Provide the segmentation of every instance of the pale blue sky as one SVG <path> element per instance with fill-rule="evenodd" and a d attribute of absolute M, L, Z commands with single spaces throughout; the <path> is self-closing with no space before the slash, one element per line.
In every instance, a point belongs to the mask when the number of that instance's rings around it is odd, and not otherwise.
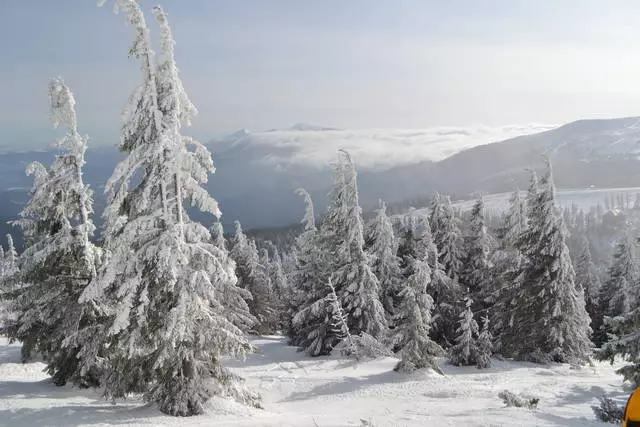
<path fill-rule="evenodd" d="M 186 88 L 200 112 L 190 134 L 206 141 L 213 133 L 245 127 L 253 129 L 282 128 L 297 122 L 352 128 L 417 128 L 438 125 L 557 123 L 583 118 L 640 115 L 640 2 L 584 0 L 393 0 L 166 0 L 162 3 L 169 15 L 177 43 L 177 58 Z M 0 95 L 0 145 L 44 145 L 54 137 L 48 121 L 46 86 L 49 76 L 62 75 L 76 94 L 81 129 L 97 143 L 117 143 L 121 110 L 139 78 L 137 64 L 127 56 L 131 33 L 122 16 L 112 14 L 111 3 L 98 9 L 93 0 L 0 0 Z M 146 13 L 157 1 L 141 0 Z"/>

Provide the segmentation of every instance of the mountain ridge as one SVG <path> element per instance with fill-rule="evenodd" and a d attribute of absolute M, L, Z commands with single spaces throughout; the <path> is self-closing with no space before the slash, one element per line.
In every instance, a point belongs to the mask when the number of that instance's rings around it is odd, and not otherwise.
<path fill-rule="evenodd" d="M 298 221 L 303 213 L 303 203 L 293 190 L 302 186 L 311 193 L 319 214 L 326 208 L 326 196 L 331 184 L 330 162 L 345 140 L 358 166 L 361 204 L 365 210 L 375 206 L 379 197 L 392 202 L 427 196 L 437 191 L 462 199 L 476 192 L 495 193 L 509 191 L 516 185 L 526 189 L 528 178 L 527 168 L 541 167 L 544 153 L 552 159 L 558 187 L 634 187 L 640 185 L 640 117 L 629 117 L 616 119 L 578 120 L 549 130 L 542 125 L 534 126 L 465 129 L 444 127 L 422 130 L 283 130 L 271 132 L 255 132 L 245 129 L 207 143 L 213 153 L 216 170 L 206 187 L 220 203 L 225 227 L 229 229 L 235 219 L 239 219 L 247 229 L 284 226 Z M 0 219 L 4 220 L 0 233 L 6 233 L 9 229 L 4 222 L 16 218 L 33 180 L 24 173 L 26 165 L 34 160 L 49 165 L 57 149 L 43 150 L 21 150 L 0 153 L 0 205 Z M 95 221 L 99 226 L 101 213 L 106 202 L 101 189 L 122 156 L 115 147 L 98 146 L 88 149 L 85 180 L 95 191 Z M 493 135 L 516 134 L 540 128 L 544 131 L 491 142 Z M 195 215 L 198 219 L 210 224 L 214 218 Z M 457 147 L 445 146 L 453 141 L 458 143 Z"/>

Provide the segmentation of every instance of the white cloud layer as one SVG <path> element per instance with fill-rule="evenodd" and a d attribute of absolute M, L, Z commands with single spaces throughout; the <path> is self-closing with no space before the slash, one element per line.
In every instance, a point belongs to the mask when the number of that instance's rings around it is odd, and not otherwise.
<path fill-rule="evenodd" d="M 482 126 L 464 127 L 437 127 L 422 129 L 300 130 L 277 130 L 262 132 L 241 132 L 226 140 L 236 145 L 247 145 L 252 148 L 273 149 L 262 161 L 271 162 L 277 165 L 285 165 L 289 164 L 318 167 L 325 167 L 335 158 L 337 149 L 347 149 L 361 168 L 384 169 L 399 165 L 417 163 L 423 161 L 439 161 L 465 149 L 551 129 L 556 126 L 536 124 L 493 127 Z"/>

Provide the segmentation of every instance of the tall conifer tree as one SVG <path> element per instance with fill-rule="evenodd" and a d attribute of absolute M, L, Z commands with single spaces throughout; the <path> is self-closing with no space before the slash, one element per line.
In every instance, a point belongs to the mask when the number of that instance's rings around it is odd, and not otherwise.
<path fill-rule="evenodd" d="M 235 398 L 246 403 L 258 405 L 258 398 L 238 385 L 238 378 L 221 367 L 221 358 L 226 355 L 242 356 L 252 349 L 242 332 L 227 318 L 221 297 L 224 287 L 235 281 L 233 265 L 227 261 L 227 253 L 212 242 L 209 230 L 187 216 L 183 204 L 187 202 L 204 212 L 220 217 L 217 203 L 202 186 L 214 170 L 212 158 L 206 147 L 191 138 L 182 135 L 181 129 L 196 112 L 183 89 L 173 55 L 174 41 L 164 11 L 158 7 L 153 9 L 160 28 L 162 53 L 156 69 L 144 15 L 135 0 L 116 0 L 134 31 L 134 43 L 129 53 L 140 60 L 143 81 L 134 93 L 125 111 L 120 148 L 126 154 L 107 183 L 108 205 L 105 211 L 105 246 L 110 253 L 109 261 L 97 280 L 86 289 L 81 300 L 107 303 L 113 316 L 104 338 L 108 368 L 104 383 L 106 395 L 117 399 L 131 392 L 143 392 L 147 401 L 157 403 L 163 412 L 173 415 L 188 416 L 203 413 L 205 401 L 213 394 Z"/>

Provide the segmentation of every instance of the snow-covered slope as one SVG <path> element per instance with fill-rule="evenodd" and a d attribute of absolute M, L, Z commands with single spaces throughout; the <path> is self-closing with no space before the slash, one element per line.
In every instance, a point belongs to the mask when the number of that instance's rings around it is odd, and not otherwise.
<path fill-rule="evenodd" d="M 420 373 L 410 376 L 398 374 L 392 370 L 397 360 L 390 358 L 355 364 L 351 361 L 338 358 L 310 358 L 286 345 L 281 337 L 262 337 L 253 341 L 262 351 L 244 361 L 229 361 L 227 365 L 247 379 L 247 385 L 261 392 L 264 398 L 264 410 L 255 410 L 217 399 L 210 402 L 207 415 L 185 419 L 166 416 L 135 398 L 114 405 L 104 401 L 96 391 L 54 386 L 41 371 L 44 365 L 40 363 L 19 364 L 20 348 L 0 339 L 0 425 L 17 427 L 48 426 L 184 425 L 203 426 L 258 426 L 326 427 L 363 426 L 361 420 L 371 421 L 376 427 L 397 426 L 552 426 L 575 427 L 611 425 L 597 422 L 590 408 L 603 393 L 610 394 L 623 403 L 627 394 L 621 391 L 621 378 L 613 373 L 615 366 L 597 363 L 592 367 L 573 369 L 566 365 L 545 366 L 523 363 L 495 361 L 495 367 L 481 371 L 473 367 L 458 368 L 441 363 L 446 376 L 430 373 Z M 504 389 L 541 398 L 537 410 L 506 408 L 497 395 Z"/>
<path fill-rule="evenodd" d="M 528 185 L 529 169 L 542 167 L 546 156 L 553 162 L 556 185 L 566 188 L 612 187 L 640 186 L 640 130 L 638 117 L 606 120 L 583 120 L 567 124 L 555 129 L 532 135 L 521 136 L 498 143 L 475 147 L 458 153 L 432 165 L 424 163 L 414 166 L 418 169 L 429 171 L 425 174 L 416 175 L 416 184 L 423 187 L 428 185 L 442 192 L 455 194 L 459 198 L 468 197 L 470 193 L 477 191 L 493 193 L 512 190 L 516 183 L 523 189 Z M 395 168 L 388 173 L 395 173 Z"/>
<path fill-rule="evenodd" d="M 292 164 L 325 168 L 334 158 L 338 149 L 348 149 L 361 168 L 384 168 L 423 161 L 438 161 L 465 149 L 506 139 L 550 129 L 554 126 L 531 124 L 533 125 L 492 127 L 481 126 L 471 127 L 438 127 L 422 129 L 357 129 L 343 130 L 304 124 L 297 124 L 286 130 L 273 130 L 261 132 L 253 132 L 243 129 L 225 137 L 212 140 L 213 148 L 220 147 L 224 150 L 242 147 L 242 152 L 249 155 L 252 159 L 282 166 Z M 261 154 L 261 158 L 257 158 L 250 153 Z"/>
<path fill-rule="evenodd" d="M 548 132 L 519 138 L 519 143 L 534 147 L 539 146 L 547 148 L 549 153 L 588 160 L 588 159 L 620 157 L 625 158 L 629 157 L 636 158 L 640 152 L 640 118 L 634 117 L 604 120 L 581 120 L 570 123 Z"/>
<path fill-rule="evenodd" d="M 624 188 L 612 188 L 566 189 L 556 189 L 556 201 L 559 206 L 565 208 L 570 208 L 575 204 L 578 208 L 588 212 L 591 207 L 600 204 L 604 206 L 606 196 L 612 196 L 615 198 L 621 195 L 629 200 L 630 204 L 634 203 L 636 195 L 640 193 L 640 187 L 628 187 Z M 509 200 L 512 194 L 509 192 L 485 195 L 483 198 L 485 204 L 485 208 L 490 211 L 502 212 L 509 208 Z M 475 199 L 454 202 L 454 205 L 464 211 L 470 210 L 475 203 Z M 522 191 L 523 197 L 526 197 L 526 191 Z"/>

